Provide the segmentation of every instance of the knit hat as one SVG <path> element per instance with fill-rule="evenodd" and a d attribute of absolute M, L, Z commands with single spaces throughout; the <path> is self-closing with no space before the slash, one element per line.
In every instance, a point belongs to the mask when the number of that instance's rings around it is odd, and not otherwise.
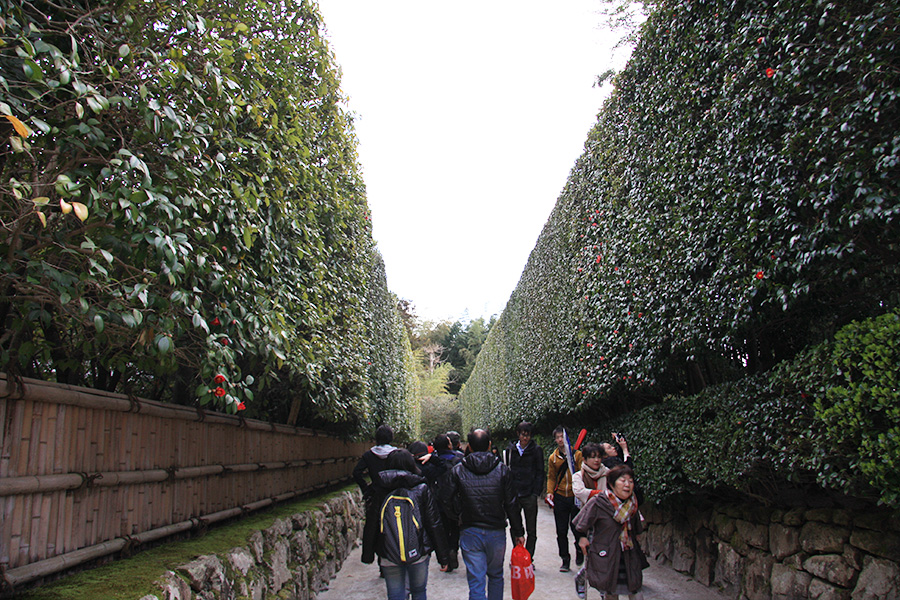
<path fill-rule="evenodd" d="M 428 453 L 428 446 L 423 442 L 419 441 L 415 441 L 408 444 L 407 450 L 417 458 L 423 456 Z"/>

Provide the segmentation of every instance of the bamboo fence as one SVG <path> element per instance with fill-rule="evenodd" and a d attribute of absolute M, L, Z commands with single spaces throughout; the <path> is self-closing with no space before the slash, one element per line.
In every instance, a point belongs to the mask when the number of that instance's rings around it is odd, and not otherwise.
<path fill-rule="evenodd" d="M 23 387 L 9 394 L 4 376 L 0 375 L 0 567 L 4 585 L 10 588 L 100 557 L 132 549 L 137 545 L 191 530 L 346 480 L 367 445 L 346 442 L 309 429 L 280 425 L 89 389 L 25 379 Z"/>

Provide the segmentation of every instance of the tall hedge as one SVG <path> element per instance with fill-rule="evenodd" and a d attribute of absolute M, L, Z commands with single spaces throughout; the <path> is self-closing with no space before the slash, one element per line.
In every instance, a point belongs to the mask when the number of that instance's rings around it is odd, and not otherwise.
<path fill-rule="evenodd" d="M 684 1 L 659 3 L 644 24 L 636 49 L 606 102 L 514 292 L 461 395 L 467 425 L 511 428 L 523 417 L 550 422 L 564 416 L 597 420 L 653 404 L 668 395 L 696 393 L 708 386 L 762 373 L 831 335 L 850 320 L 881 314 L 900 303 L 900 112 L 897 101 L 900 85 L 898 2 L 752 1 Z"/>
<path fill-rule="evenodd" d="M 365 193 L 357 164 L 355 136 L 339 90 L 339 72 L 323 36 L 318 9 L 308 0 L 231 2 L 202 0 L 168 3 L 127 0 L 80 0 L 64 3 L 1 1 L 3 21 L 0 25 L 0 119 L 3 123 L 0 161 L 0 362 L 9 373 L 83 384 L 185 403 L 214 404 L 231 412 L 245 408 L 250 415 L 354 430 L 407 401 L 404 396 L 371 395 L 386 371 L 370 368 L 373 328 L 394 325 L 396 309 L 384 303 L 371 304 L 375 257 Z M 396 357 L 378 359 L 403 363 L 401 346 Z"/>

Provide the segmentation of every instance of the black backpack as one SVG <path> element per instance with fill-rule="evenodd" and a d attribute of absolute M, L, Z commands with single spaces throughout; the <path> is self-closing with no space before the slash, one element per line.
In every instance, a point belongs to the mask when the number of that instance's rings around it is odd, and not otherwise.
<path fill-rule="evenodd" d="M 404 564 L 416 562 L 422 558 L 424 550 L 422 520 L 419 509 L 407 488 L 397 488 L 386 496 L 381 508 L 380 517 L 380 524 L 381 546 L 383 553 L 381 557 L 395 564 Z"/>

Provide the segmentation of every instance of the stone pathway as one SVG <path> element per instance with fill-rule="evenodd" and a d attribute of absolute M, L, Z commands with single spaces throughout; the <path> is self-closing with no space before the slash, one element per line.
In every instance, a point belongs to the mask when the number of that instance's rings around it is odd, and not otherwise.
<path fill-rule="evenodd" d="M 536 588 L 528 600 L 577 600 L 574 585 L 575 570 L 569 573 L 558 573 L 560 562 L 557 556 L 555 528 L 552 510 L 541 502 L 538 517 L 538 537 L 535 555 L 536 575 Z M 386 600 L 384 581 L 379 578 L 377 564 L 367 565 L 360 562 L 361 548 L 357 546 L 351 553 L 341 569 L 330 583 L 330 588 L 318 593 L 317 600 Z M 703 585 L 670 568 L 656 564 L 651 559 L 651 566 L 644 571 L 644 585 L 643 589 L 645 600 L 727 600 L 729 597 Z M 428 600 L 464 600 L 469 596 L 464 566 L 449 574 L 441 572 L 432 554 L 428 583 Z M 507 568 L 504 598 L 510 600 L 509 573 Z M 600 596 L 596 590 L 588 589 L 587 600 L 599 600 Z M 507 565 L 511 546 L 507 543 Z"/>

